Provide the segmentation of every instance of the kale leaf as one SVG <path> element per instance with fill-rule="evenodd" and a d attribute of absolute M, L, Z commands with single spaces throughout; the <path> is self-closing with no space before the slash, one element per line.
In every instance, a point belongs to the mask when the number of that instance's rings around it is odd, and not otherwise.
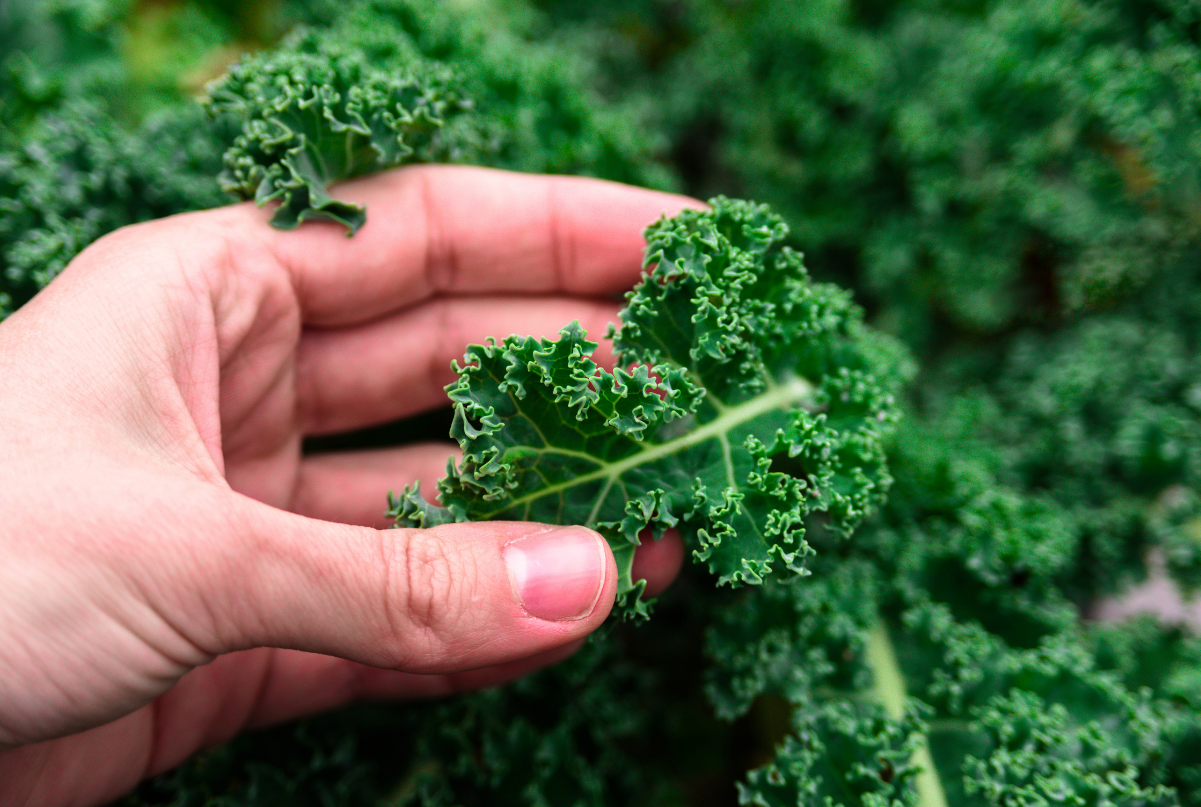
<path fill-rule="evenodd" d="M 340 48 L 335 41 L 301 33 L 290 47 L 246 57 L 209 88 L 207 104 L 214 116 L 236 119 L 242 130 L 224 156 L 225 170 L 220 177 L 222 188 L 263 205 L 271 201 L 281 202 L 270 223 L 282 229 L 293 229 L 305 220 L 329 220 L 344 224 L 352 235 L 367 221 L 364 207 L 332 198 L 326 189 L 334 182 L 416 161 L 451 161 L 463 158 L 461 144 L 443 134 L 445 122 L 471 106 L 461 98 L 447 69 L 415 60 L 402 72 L 375 68 L 359 50 Z"/>
<path fill-rule="evenodd" d="M 456 410 L 452 434 L 463 448 L 463 460 L 439 483 L 440 508 L 429 505 L 414 485 L 390 499 L 390 514 L 399 526 L 425 527 L 446 522 L 503 518 L 591 526 L 607 537 L 620 564 L 619 609 L 628 614 L 646 613 L 639 597 L 644 584 L 630 579 L 631 562 L 642 531 L 678 527 L 699 560 L 724 584 L 759 583 L 770 574 L 801 575 L 810 549 L 805 539 L 807 517 L 821 512 L 827 529 L 846 536 L 881 501 L 890 484 L 882 441 L 896 415 L 894 397 L 906 360 L 896 344 L 862 326 L 860 312 L 843 289 L 809 280 L 798 253 L 780 244 L 788 229 L 765 207 L 717 197 L 710 211 L 687 211 L 647 229 L 646 272 L 621 315 L 622 330 L 610 333 L 618 358 L 615 372 L 602 369 L 590 358 L 596 346 L 574 322 L 555 341 L 517 336 L 468 348 L 458 381 L 447 388 Z"/>
<path fill-rule="evenodd" d="M 921 745 L 921 708 L 914 708 L 899 721 L 888 718 L 881 706 L 843 701 L 820 704 L 793 714 L 795 736 L 786 737 L 772 763 L 748 772 L 746 782 L 738 783 L 739 804 L 761 807 L 791 807 L 802 804 L 841 805 L 845 807 L 915 807 L 920 804 L 916 781 L 921 769 L 914 759 Z"/>

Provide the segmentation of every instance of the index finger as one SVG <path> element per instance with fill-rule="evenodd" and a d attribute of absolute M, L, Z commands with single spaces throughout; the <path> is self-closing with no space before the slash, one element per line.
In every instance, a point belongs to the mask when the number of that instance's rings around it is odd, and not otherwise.
<path fill-rule="evenodd" d="M 640 275 L 644 228 L 662 216 L 701 204 L 689 198 L 589 178 L 530 175 L 477 167 L 428 165 L 405 168 L 346 183 L 338 188 L 338 197 L 368 206 L 368 222 L 349 240 L 342 225 L 318 223 L 274 235 L 276 254 L 293 277 L 307 324 L 331 327 L 367 321 L 439 294 L 506 292 L 602 295 L 632 287 Z"/>

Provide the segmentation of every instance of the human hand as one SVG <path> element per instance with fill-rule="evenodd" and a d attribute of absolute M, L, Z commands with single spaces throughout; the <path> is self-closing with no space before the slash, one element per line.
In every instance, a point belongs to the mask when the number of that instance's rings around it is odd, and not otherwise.
<path fill-rule="evenodd" d="M 573 318 L 595 333 L 617 317 L 612 295 L 639 276 L 642 227 L 693 202 L 682 198 L 585 179 L 533 177 L 481 169 L 431 166 L 404 169 L 344 185 L 338 195 L 369 204 L 371 220 L 352 240 L 331 224 L 282 233 L 267 226 L 268 213 L 243 204 L 125 228 L 92 245 L 40 295 L 0 326 L 0 766 L 0 804 L 74 805 L 100 803 L 242 729 L 311 713 L 356 698 L 427 697 L 494 684 L 565 657 L 606 618 L 614 598 L 617 572 L 608 546 L 590 530 L 512 523 L 460 524 L 428 530 L 381 530 L 385 492 L 415 478 L 433 482 L 451 450 L 442 444 L 356 454 L 302 457 L 301 438 L 398 418 L 443 403 L 450 362 L 470 342 L 511 333 L 550 335 Z M 641 547 L 634 572 L 657 591 L 671 581 L 683 558 L 678 536 Z"/>

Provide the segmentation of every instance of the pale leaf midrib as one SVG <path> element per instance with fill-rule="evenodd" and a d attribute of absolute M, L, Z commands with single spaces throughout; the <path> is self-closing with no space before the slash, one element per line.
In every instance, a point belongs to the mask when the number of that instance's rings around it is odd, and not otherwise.
<path fill-rule="evenodd" d="M 613 479 L 638 466 L 648 464 L 729 432 L 739 426 L 773 410 L 794 406 L 812 397 L 815 390 L 812 384 L 804 378 L 792 377 L 779 384 L 770 384 L 764 393 L 740 404 L 728 407 L 711 421 L 688 433 L 667 442 L 647 445 L 634 454 L 612 463 L 604 463 L 596 470 L 547 487 L 540 488 L 519 498 L 508 501 L 502 508 L 480 516 L 484 520 L 526 503 L 595 480 L 608 478 Z"/>
<path fill-rule="evenodd" d="M 887 629 L 883 622 L 879 621 L 872 628 L 866 650 L 867 661 L 873 674 L 876 697 L 890 718 L 899 722 L 904 717 L 908 695 L 904 675 L 901 669 Z M 931 755 L 927 739 L 924 735 L 911 760 L 921 769 L 914 780 L 919 799 L 919 807 L 947 807 L 945 792 Z"/>

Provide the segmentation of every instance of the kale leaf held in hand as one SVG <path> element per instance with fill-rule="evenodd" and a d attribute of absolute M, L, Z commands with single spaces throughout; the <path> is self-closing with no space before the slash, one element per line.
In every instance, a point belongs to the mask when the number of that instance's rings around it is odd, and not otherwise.
<path fill-rule="evenodd" d="M 624 615 L 646 615 L 641 582 L 630 579 L 633 554 L 643 531 L 679 527 L 696 560 L 705 563 L 721 584 L 761 583 L 768 575 L 795 576 L 805 573 L 807 520 L 823 513 L 823 528 L 846 536 L 881 499 L 890 485 L 881 439 L 895 418 L 894 395 L 906 360 L 894 343 L 866 328 L 847 291 L 809 280 L 798 253 L 780 244 L 788 230 L 765 206 L 718 198 L 710 211 L 687 211 L 648 228 L 644 279 L 628 296 L 620 331 L 611 333 L 619 367 L 610 373 L 591 358 L 596 346 L 574 322 L 554 340 L 517 336 L 468 348 L 458 381 L 447 388 L 456 410 L 453 431 L 464 457 L 438 485 L 442 507 L 433 507 L 413 485 L 390 500 L 397 526 L 426 527 L 454 521 L 504 519 L 590 525 L 610 541 L 620 569 L 618 608 Z"/>

